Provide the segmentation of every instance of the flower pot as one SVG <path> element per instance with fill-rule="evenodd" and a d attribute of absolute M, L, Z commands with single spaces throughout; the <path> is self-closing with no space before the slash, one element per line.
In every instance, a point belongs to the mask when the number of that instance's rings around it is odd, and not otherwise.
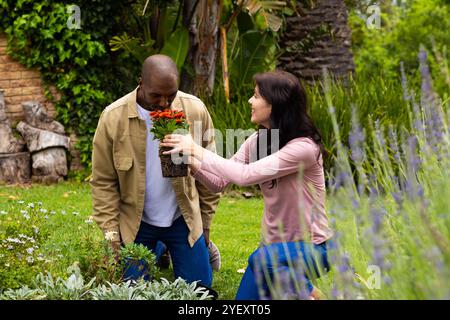
<path fill-rule="evenodd" d="M 178 164 L 174 163 L 172 160 L 172 156 L 171 154 L 165 155 L 162 152 L 167 151 L 171 149 L 172 148 L 160 147 L 159 152 L 159 157 L 160 157 L 162 173 L 163 177 L 183 177 L 188 175 L 188 165 L 183 161 L 182 163 Z"/>

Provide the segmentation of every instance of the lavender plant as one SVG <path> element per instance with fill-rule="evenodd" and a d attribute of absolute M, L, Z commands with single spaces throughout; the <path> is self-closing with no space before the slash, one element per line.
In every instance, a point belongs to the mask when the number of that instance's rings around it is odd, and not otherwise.
<path fill-rule="evenodd" d="M 359 125 L 357 118 L 353 116 L 349 141 L 350 150 L 345 149 L 339 138 L 336 116 L 333 112 L 331 95 L 325 91 L 330 108 L 332 120 L 335 125 L 337 156 L 335 161 L 339 164 L 329 178 L 332 183 L 330 187 L 333 194 L 328 204 L 328 212 L 341 212 L 336 218 L 335 228 L 339 236 L 334 239 L 337 244 L 334 262 L 334 270 L 327 276 L 318 280 L 318 285 L 328 298 L 401 299 L 450 299 L 450 246 L 449 224 L 450 191 L 448 153 L 450 148 L 448 128 L 448 113 L 445 103 L 434 92 L 428 67 L 426 51 L 422 48 L 419 55 L 422 84 L 419 101 L 408 88 L 406 77 L 402 69 L 405 102 L 409 105 L 408 115 L 412 124 L 409 130 L 405 127 L 398 132 L 388 123 L 373 122 L 368 129 L 372 139 L 362 140 L 364 130 Z M 346 183 L 342 183 L 342 177 L 353 177 L 356 171 L 358 179 L 344 179 Z M 349 170 L 348 162 L 354 164 L 355 170 Z M 344 235 L 339 230 L 346 230 Z"/>

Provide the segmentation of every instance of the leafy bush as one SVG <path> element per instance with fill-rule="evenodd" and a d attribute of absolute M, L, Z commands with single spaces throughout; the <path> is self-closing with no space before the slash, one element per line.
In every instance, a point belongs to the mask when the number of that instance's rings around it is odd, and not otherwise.
<path fill-rule="evenodd" d="M 135 283 L 129 281 L 119 284 L 115 284 L 101 285 L 90 292 L 93 300 L 175 300 L 203 300 L 211 298 L 208 294 L 207 289 L 196 286 L 196 282 L 189 284 L 179 277 L 172 283 L 163 277 L 160 281 L 156 281 L 146 282 L 142 280 Z"/>
<path fill-rule="evenodd" d="M 411 79 L 411 83 L 414 88 L 419 88 L 421 79 L 416 54 L 419 50 L 420 45 L 424 45 L 428 53 L 428 60 L 434 80 L 435 90 L 444 98 L 444 93 L 448 93 L 449 76 L 448 65 L 445 67 L 445 61 L 450 59 L 449 45 L 450 41 L 450 35 L 448 31 L 450 27 L 450 8 L 448 1 L 436 0 L 415 0 L 406 2 L 398 6 L 386 2 L 381 5 L 381 29 L 368 29 L 366 25 L 365 7 L 362 11 L 352 10 L 349 16 L 349 23 L 352 30 L 352 46 L 357 74 L 377 75 L 381 74 L 385 79 L 400 80 L 399 73 L 401 61 Z"/>

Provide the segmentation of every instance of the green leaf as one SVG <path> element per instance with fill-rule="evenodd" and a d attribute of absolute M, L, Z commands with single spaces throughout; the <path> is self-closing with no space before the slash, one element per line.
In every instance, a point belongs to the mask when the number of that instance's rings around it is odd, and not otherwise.
<path fill-rule="evenodd" d="M 246 13 L 244 12 L 240 12 L 236 18 L 239 31 L 240 34 L 243 34 L 248 31 L 252 29 L 254 29 L 254 24 L 251 17 Z"/>
<path fill-rule="evenodd" d="M 177 66 L 179 71 L 183 65 L 187 55 L 189 47 L 189 34 L 187 29 L 183 27 L 172 33 L 165 43 L 165 44 L 160 53 L 170 56 L 175 62 Z"/>

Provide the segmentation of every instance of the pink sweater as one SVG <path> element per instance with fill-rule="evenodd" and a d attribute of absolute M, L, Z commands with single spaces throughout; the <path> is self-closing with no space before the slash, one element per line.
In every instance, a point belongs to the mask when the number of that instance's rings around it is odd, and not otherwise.
<path fill-rule="evenodd" d="M 229 160 L 223 158 L 212 152 L 205 150 L 200 169 L 194 173 L 194 177 L 208 187 L 211 191 L 220 192 L 231 182 L 241 186 L 259 184 L 264 197 L 264 213 L 262 223 L 262 237 L 265 244 L 280 242 L 302 241 L 311 241 L 317 245 L 332 237 L 332 232 L 328 225 L 328 220 L 325 208 L 325 199 L 326 193 L 322 157 L 317 158 L 320 151 L 319 146 L 308 138 L 297 138 L 292 140 L 277 152 L 249 164 L 250 154 L 255 152 L 257 135 L 253 134 L 242 145 L 237 153 Z M 272 179 L 277 179 L 277 183 L 270 189 Z M 303 166 L 303 175 L 299 174 L 299 166 Z"/>

